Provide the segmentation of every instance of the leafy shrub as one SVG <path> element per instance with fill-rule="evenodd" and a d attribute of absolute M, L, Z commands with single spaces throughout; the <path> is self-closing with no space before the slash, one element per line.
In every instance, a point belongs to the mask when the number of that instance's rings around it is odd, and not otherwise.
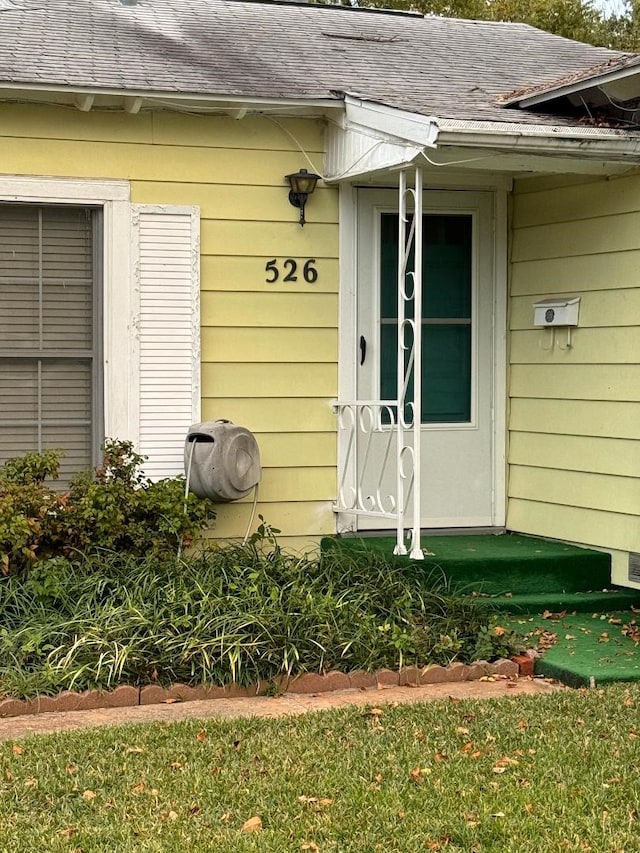
<path fill-rule="evenodd" d="M 60 452 L 49 450 L 43 453 L 29 453 L 22 457 L 9 460 L 0 470 L 0 567 L 5 575 L 11 570 L 18 571 L 28 567 L 36 560 L 50 536 L 50 530 L 61 504 L 61 496 L 43 482 L 47 477 L 58 479 Z"/>
<path fill-rule="evenodd" d="M 424 578 L 386 562 L 383 555 L 371 553 L 361 559 L 341 559 L 338 554 L 298 556 L 286 553 L 268 539 L 273 533 L 267 527 L 247 545 L 230 545 L 179 560 L 169 553 L 144 556 L 109 554 L 75 564 L 61 557 L 36 564 L 28 575 L 0 578 L 0 692 L 17 695 L 56 692 L 63 689 L 112 688 L 121 683 L 269 683 L 282 673 L 295 674 L 305 671 L 352 670 L 475 659 L 479 636 L 492 624 L 492 612 L 484 601 L 453 595 L 439 575 Z"/>
<path fill-rule="evenodd" d="M 0 558 L 3 573 L 27 571 L 36 561 L 62 556 L 74 559 L 103 550 L 138 556 L 169 551 L 174 554 L 180 546 L 190 544 L 197 532 L 215 517 L 214 505 L 190 493 L 185 497 L 184 478 L 171 478 L 152 483 L 142 472 L 143 457 L 136 453 L 131 442 L 106 440 L 103 465 L 94 472 L 86 472 L 74 478 L 68 493 L 60 493 L 45 482 L 46 477 L 57 479 L 60 453 L 51 449 L 41 454 L 32 453 L 6 463 L 0 471 Z"/>

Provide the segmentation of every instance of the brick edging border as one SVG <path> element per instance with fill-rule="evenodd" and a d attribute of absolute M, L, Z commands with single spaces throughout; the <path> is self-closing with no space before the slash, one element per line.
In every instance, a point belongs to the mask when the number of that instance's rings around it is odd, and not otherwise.
<path fill-rule="evenodd" d="M 268 682 L 262 682 L 246 687 L 233 684 L 222 687 L 214 686 L 193 686 L 178 684 L 165 688 L 158 685 L 147 685 L 140 688 L 128 685 L 122 685 L 109 692 L 93 690 L 80 693 L 67 691 L 54 696 L 44 696 L 29 700 L 7 698 L 0 700 L 0 718 L 43 713 L 129 707 L 141 705 L 248 697 L 268 694 L 274 691 L 302 694 L 311 694 L 348 689 L 366 689 L 395 686 L 419 686 L 477 680 L 487 676 L 514 678 L 520 675 L 532 675 L 532 660 L 524 655 L 492 662 L 478 661 L 472 664 L 454 663 L 445 667 L 435 664 L 423 667 L 409 666 L 396 671 L 385 669 L 372 673 L 357 671 L 350 673 L 332 671 L 324 675 L 316 673 L 305 673 L 294 677 L 282 676 Z"/>

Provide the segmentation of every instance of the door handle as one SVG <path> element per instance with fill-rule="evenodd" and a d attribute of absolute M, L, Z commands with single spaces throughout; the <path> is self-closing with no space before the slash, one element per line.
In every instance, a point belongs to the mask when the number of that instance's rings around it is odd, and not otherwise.
<path fill-rule="evenodd" d="M 367 344 L 365 337 L 361 335 L 359 340 L 360 356 L 360 363 L 361 367 L 364 364 L 366 356 Z"/>

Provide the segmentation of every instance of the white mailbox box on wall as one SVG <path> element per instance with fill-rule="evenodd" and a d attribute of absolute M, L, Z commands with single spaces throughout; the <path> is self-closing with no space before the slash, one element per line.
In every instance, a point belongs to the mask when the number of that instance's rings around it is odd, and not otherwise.
<path fill-rule="evenodd" d="M 548 299 L 534 303 L 534 325 L 539 327 L 578 326 L 578 320 L 580 300 L 580 296 L 573 297 Z"/>

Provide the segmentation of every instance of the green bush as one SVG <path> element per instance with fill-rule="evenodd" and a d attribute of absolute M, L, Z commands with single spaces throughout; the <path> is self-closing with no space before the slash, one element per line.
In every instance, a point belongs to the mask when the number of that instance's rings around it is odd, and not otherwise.
<path fill-rule="evenodd" d="M 150 553 L 176 552 L 180 547 L 189 545 L 199 530 L 215 517 L 213 502 L 201 500 L 191 493 L 185 497 L 184 478 L 169 478 L 153 483 L 142 474 L 143 457 L 136 453 L 131 442 L 106 440 L 103 465 L 94 472 L 86 472 L 74 478 L 68 492 L 62 494 L 46 482 L 46 478 L 57 479 L 60 453 L 51 449 L 41 454 L 31 453 L 6 463 L 0 471 L 0 559 L 3 573 L 23 573 L 39 561 L 61 556 L 74 560 L 106 550 L 140 557 Z"/>
<path fill-rule="evenodd" d="M 22 457 L 9 460 L 0 470 L 0 567 L 4 575 L 12 571 L 21 571 L 33 564 L 50 546 L 51 533 L 61 507 L 62 497 L 43 481 L 47 478 L 58 479 L 60 452 L 49 450 L 43 453 L 29 453 Z"/>
<path fill-rule="evenodd" d="M 279 675 L 336 669 L 344 671 L 475 660 L 480 636 L 483 640 L 483 657 L 491 658 L 491 636 L 500 640 L 502 654 L 508 645 L 492 631 L 492 611 L 484 601 L 452 594 L 440 576 L 422 577 L 388 564 L 382 555 L 370 554 L 346 560 L 333 553 L 320 558 L 287 554 L 262 535 L 245 546 L 231 545 L 179 560 L 172 554 L 139 556 L 113 554 L 73 564 L 61 557 L 36 564 L 27 575 L 0 578 L 0 693 L 24 696 L 67 689 L 112 688 L 121 683 L 269 683 Z"/>

